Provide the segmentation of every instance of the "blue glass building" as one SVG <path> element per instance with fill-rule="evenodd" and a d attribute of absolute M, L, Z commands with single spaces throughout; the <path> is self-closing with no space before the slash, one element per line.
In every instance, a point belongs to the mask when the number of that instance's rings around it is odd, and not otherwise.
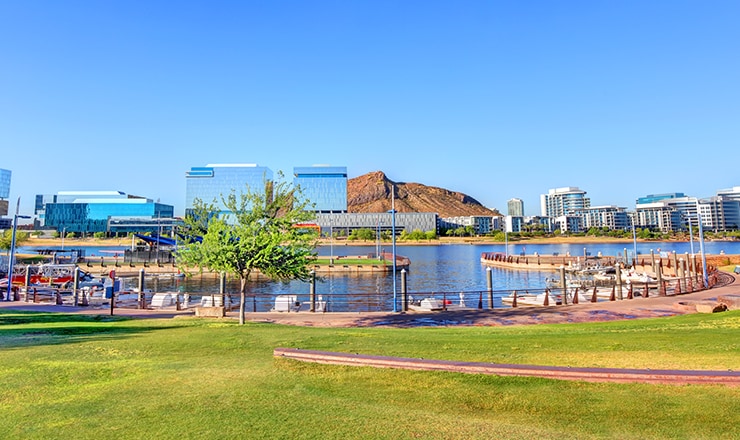
<path fill-rule="evenodd" d="M 11 171 L 4 169 L 0 169 L 0 199 L 9 199 L 10 190 L 11 176 Z"/>
<path fill-rule="evenodd" d="M 636 204 L 644 204 L 653 203 L 664 200 L 669 199 L 675 199 L 682 198 L 686 197 L 684 193 L 680 193 L 651 194 L 647 195 L 636 200 Z"/>
<path fill-rule="evenodd" d="M 86 234 L 98 232 L 111 232 L 111 222 L 123 220 L 138 219 L 143 220 L 172 219 L 174 212 L 174 206 L 154 202 L 150 199 L 130 195 L 117 191 L 85 191 L 83 192 L 60 192 L 54 196 L 37 196 L 37 213 L 39 209 L 38 201 L 43 200 L 44 226 L 54 228 L 58 231 L 73 232 L 79 234 Z M 147 228 L 139 229 L 135 232 L 158 232 L 155 224 Z"/>
<path fill-rule="evenodd" d="M 313 166 L 309 167 L 294 167 L 294 186 L 300 188 L 303 198 L 309 201 L 309 206 L 312 206 L 311 210 L 320 213 L 343 213 L 347 212 L 347 167 L 320 166 Z"/>
<path fill-rule="evenodd" d="M 8 215 L 8 200 L 10 192 L 11 172 L 10 170 L 0 169 L 0 215 Z"/>
<path fill-rule="evenodd" d="M 273 172 L 268 168 L 259 166 L 255 164 L 210 164 L 204 167 L 192 167 L 190 171 L 186 172 L 186 215 L 192 212 L 194 201 L 198 199 L 205 203 L 215 203 L 219 210 L 219 214 L 228 214 L 222 199 L 233 192 L 238 195 L 244 192 L 248 189 L 253 192 L 265 191 L 267 184 L 273 180 Z"/>

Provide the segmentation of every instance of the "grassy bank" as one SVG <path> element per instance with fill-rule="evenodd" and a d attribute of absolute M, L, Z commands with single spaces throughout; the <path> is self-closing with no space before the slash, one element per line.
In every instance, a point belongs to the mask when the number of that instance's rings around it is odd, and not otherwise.
<path fill-rule="evenodd" d="M 718 369 L 740 369 L 740 312 L 638 321 L 517 327 L 429 328 L 405 329 L 371 328 L 301 328 L 264 324 L 237 325 L 233 322 L 189 319 L 145 320 L 5 312 L 0 312 L 0 420 L 7 438 L 420 438 L 735 438 L 739 437 L 740 389 L 715 386 L 674 386 L 581 383 L 528 378 L 516 378 L 304 364 L 272 357 L 272 349 L 281 346 L 323 350 L 460 360 L 554 365 Z"/>

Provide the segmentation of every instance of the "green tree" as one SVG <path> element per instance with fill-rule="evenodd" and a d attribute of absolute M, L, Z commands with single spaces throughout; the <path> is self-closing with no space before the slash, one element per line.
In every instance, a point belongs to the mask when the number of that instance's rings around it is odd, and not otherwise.
<path fill-rule="evenodd" d="M 233 192 L 226 197 L 222 196 L 224 205 L 230 213 L 222 217 L 211 215 L 215 210 L 215 206 L 206 204 L 199 200 L 194 201 L 194 214 L 184 220 L 191 233 L 202 232 L 202 241 L 189 240 L 177 251 L 176 260 L 178 267 L 188 273 L 190 267 L 207 268 L 215 272 L 225 272 L 236 276 L 240 281 L 240 324 L 244 323 L 246 285 L 253 271 L 257 270 L 275 280 L 284 281 L 295 279 L 306 281 L 311 276 L 308 268 L 309 258 L 315 256 L 316 233 L 292 227 L 294 224 L 311 220 L 314 214 L 304 210 L 308 202 L 299 199 L 294 188 L 283 180 L 270 185 L 265 191 L 254 191 L 249 187 L 238 196 Z"/>
<path fill-rule="evenodd" d="M 437 239 L 437 235 L 435 231 L 431 230 L 429 231 L 427 231 L 424 233 L 427 240 L 433 240 Z"/>
<path fill-rule="evenodd" d="M 493 241 L 500 242 L 505 242 L 506 240 L 506 235 L 504 232 L 500 231 L 496 231 L 492 236 Z"/>
<path fill-rule="evenodd" d="M 8 250 L 11 248 L 12 236 L 12 229 L 7 229 L 0 236 L 0 249 L 4 250 Z M 16 231 L 16 246 L 20 246 L 29 239 L 29 234 L 24 231 Z"/>
<path fill-rule="evenodd" d="M 105 232 L 100 231 L 93 233 L 94 238 L 99 239 L 101 239 L 105 237 Z"/>
<path fill-rule="evenodd" d="M 427 235 L 422 231 L 418 229 L 414 229 L 411 233 L 407 233 L 404 229 L 401 234 L 399 238 L 402 240 L 423 240 L 427 239 Z"/>
<path fill-rule="evenodd" d="M 375 233 L 372 229 L 366 228 L 361 228 L 352 231 L 348 238 L 348 239 L 353 240 L 363 240 L 367 241 L 375 239 Z"/>

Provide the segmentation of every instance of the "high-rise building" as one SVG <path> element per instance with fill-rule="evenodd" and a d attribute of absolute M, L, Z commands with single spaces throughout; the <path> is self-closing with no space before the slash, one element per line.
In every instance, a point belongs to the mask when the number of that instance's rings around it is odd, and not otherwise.
<path fill-rule="evenodd" d="M 204 167 L 192 167 L 190 171 L 186 172 L 186 199 L 185 210 L 186 214 L 191 213 L 196 199 L 208 204 L 214 203 L 220 214 L 228 214 L 223 199 L 233 192 L 237 195 L 244 193 L 248 189 L 252 192 L 261 192 L 266 191 L 268 183 L 273 181 L 273 172 L 268 168 L 259 166 L 255 164 L 209 164 Z"/>
<path fill-rule="evenodd" d="M 563 188 L 550 189 L 547 194 L 541 194 L 541 215 L 548 217 L 556 217 L 576 215 L 576 213 L 586 208 L 590 207 L 590 199 L 585 196 L 586 192 L 576 187 L 561 187 Z"/>
<path fill-rule="evenodd" d="M 43 212 L 44 226 L 54 228 L 60 232 L 84 234 L 99 232 L 158 232 L 156 220 L 171 220 L 174 214 L 174 206 L 158 203 L 143 197 L 129 195 L 119 191 L 62 191 L 53 196 L 37 195 L 37 213 Z M 112 222 L 118 222 L 133 219 L 140 223 L 148 219 L 151 225 L 134 231 L 116 231 L 111 228 Z"/>
<path fill-rule="evenodd" d="M 521 217 L 524 216 L 524 205 L 522 200 L 517 198 L 511 198 L 507 203 L 508 215 L 511 216 Z"/>
<path fill-rule="evenodd" d="M 10 192 L 11 175 L 11 171 L 4 169 L 0 169 L 0 216 L 4 215 L 8 215 L 8 207 L 9 203 L 8 200 Z"/>
<path fill-rule="evenodd" d="M 347 167 L 316 165 L 309 167 L 294 167 L 294 186 L 300 189 L 303 198 L 309 201 L 310 210 L 320 213 L 343 213 L 347 212 Z"/>

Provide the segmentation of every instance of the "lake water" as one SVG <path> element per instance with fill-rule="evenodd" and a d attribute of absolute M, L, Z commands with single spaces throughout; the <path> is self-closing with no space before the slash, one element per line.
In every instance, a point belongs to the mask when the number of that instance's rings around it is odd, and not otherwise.
<path fill-rule="evenodd" d="M 465 292 L 472 307 L 476 302 L 480 292 L 487 290 L 486 267 L 479 262 L 482 252 L 507 252 L 505 244 L 468 245 L 455 244 L 451 245 L 429 245 L 397 246 L 397 254 L 407 257 L 412 261 L 407 276 L 407 289 L 410 294 L 418 297 L 446 294 L 457 299 L 460 292 Z M 389 274 L 377 274 L 359 275 L 346 274 L 327 276 L 317 282 L 316 293 L 339 303 L 338 298 L 355 296 L 369 308 L 392 309 L 393 287 L 393 277 Z M 583 255 L 587 253 L 591 255 L 622 256 L 625 248 L 631 258 L 634 250 L 633 243 L 610 243 L 606 244 L 508 244 L 508 253 L 514 255 L 522 253 L 546 255 L 559 254 Z M 492 268 L 493 291 L 502 291 L 496 294 L 495 305 L 500 306 L 500 297 L 508 294 L 510 290 L 544 289 L 546 278 L 554 276 L 552 272 L 518 271 Z M 218 293 L 218 282 L 211 276 L 186 279 L 169 279 L 165 278 L 149 281 L 147 287 L 159 291 L 172 291 L 189 292 L 195 295 Z M 284 283 L 260 280 L 248 283 L 248 293 L 267 298 L 280 294 L 294 294 L 304 301 L 308 298 L 309 283 L 295 281 Z M 637 243 L 637 255 L 650 255 L 651 250 L 657 253 L 675 251 L 682 254 L 691 250 L 691 243 L 657 242 Z M 325 256 L 346 256 L 371 254 L 377 250 L 375 246 L 334 245 L 319 247 L 318 254 Z M 740 242 L 705 242 L 706 254 L 740 254 Z M 86 248 L 86 255 L 102 255 L 101 251 L 123 250 L 123 248 Z M 237 281 L 229 281 L 227 288 L 229 292 L 238 292 Z M 396 275 L 396 292 L 400 295 L 400 275 Z M 390 253 L 392 246 L 384 244 L 382 250 Z M 699 242 L 694 242 L 694 251 L 699 253 Z M 21 251 L 32 252 L 32 248 L 22 248 Z M 258 308 L 263 309 L 268 305 L 262 304 Z M 351 307 L 345 304 L 339 307 Z"/>

